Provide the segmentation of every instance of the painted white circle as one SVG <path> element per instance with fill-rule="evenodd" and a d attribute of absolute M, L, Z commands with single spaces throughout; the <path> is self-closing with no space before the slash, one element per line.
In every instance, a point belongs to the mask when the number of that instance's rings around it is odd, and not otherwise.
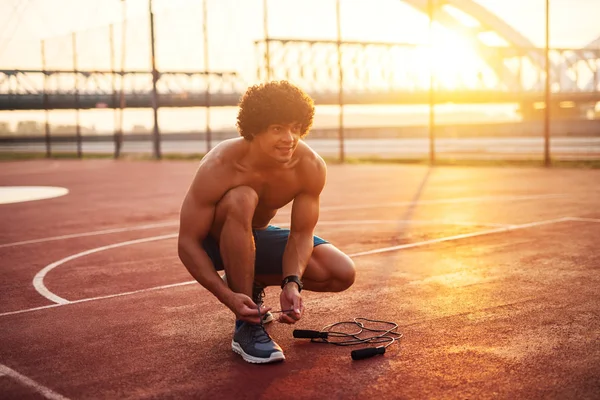
<path fill-rule="evenodd" d="M 69 193 L 68 189 L 60 187 L 34 186 L 9 186 L 7 187 L 0 187 L 0 204 L 6 204 L 39 200 L 53 198 L 63 196 Z"/>

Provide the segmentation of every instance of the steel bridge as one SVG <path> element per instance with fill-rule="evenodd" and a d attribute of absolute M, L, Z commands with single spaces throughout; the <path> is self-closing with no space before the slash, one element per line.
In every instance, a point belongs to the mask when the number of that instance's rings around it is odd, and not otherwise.
<path fill-rule="evenodd" d="M 321 105 L 338 105 L 342 90 L 344 104 L 426 104 L 430 102 L 430 82 L 423 70 L 423 63 L 413 62 L 429 50 L 426 45 L 325 40 L 302 40 L 291 38 L 269 38 L 254 42 L 257 63 L 255 77 L 245 77 L 238 71 L 159 71 L 157 77 L 158 107 L 205 107 L 235 106 L 247 86 L 266 79 L 288 79 L 303 88 Z M 434 83 L 433 91 L 435 103 L 520 103 L 525 113 L 537 103 L 544 101 L 545 73 L 545 53 L 494 14 L 472 0 L 446 0 L 435 9 L 436 21 L 470 39 L 473 47 L 483 62 L 467 76 L 459 74 L 450 81 L 439 80 Z M 84 109 L 101 108 L 117 108 L 124 104 L 129 108 L 152 107 L 152 71 L 0 70 L 0 110 Z M 600 101 L 600 37 L 585 47 L 577 49 L 551 49 L 550 54 L 550 75 L 553 106 L 581 110 L 591 107 Z M 451 6 L 478 20 L 478 26 L 466 26 L 442 4 Z M 486 46 L 480 39 L 492 31 L 508 44 L 503 47 Z M 428 0 L 403 0 L 421 12 L 427 13 Z M 121 99 L 120 87 L 125 88 Z"/>

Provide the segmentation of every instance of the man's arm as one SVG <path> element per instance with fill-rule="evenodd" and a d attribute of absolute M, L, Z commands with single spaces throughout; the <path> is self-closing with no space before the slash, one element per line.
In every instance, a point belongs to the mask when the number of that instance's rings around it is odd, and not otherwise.
<path fill-rule="evenodd" d="M 310 166 L 309 171 L 303 173 L 303 180 L 306 184 L 305 189 L 297 195 L 293 202 L 290 233 L 283 257 L 283 278 L 293 274 L 302 277 L 314 249 L 313 235 L 319 216 L 319 205 L 320 195 L 325 184 L 326 176 L 326 167 L 324 161 L 318 157 Z M 282 308 L 293 305 L 296 312 L 296 320 L 300 318 L 303 306 L 296 283 L 290 282 L 284 288 L 282 295 Z M 285 322 L 293 322 L 290 317 L 282 314 L 280 321 Z"/>
<path fill-rule="evenodd" d="M 290 235 L 283 256 L 283 278 L 290 275 L 295 275 L 302 277 L 312 253 L 313 249 L 313 240 L 314 230 L 319 217 L 319 193 L 300 193 L 294 200 L 292 209 Z"/>
<path fill-rule="evenodd" d="M 191 275 L 203 286 L 216 296 L 218 300 L 227 305 L 231 294 L 231 290 L 229 290 L 217 273 L 211 260 L 202 246 L 203 241 L 209 233 L 214 218 L 215 208 L 215 204 L 211 204 L 209 200 L 198 195 L 192 187 L 186 196 L 181 209 L 180 218 L 180 225 L 178 241 L 178 250 L 179 256 L 182 262 Z"/>
<path fill-rule="evenodd" d="M 200 284 L 211 292 L 222 303 L 234 312 L 237 318 L 253 323 L 259 323 L 260 319 L 257 314 L 256 305 L 247 295 L 232 292 L 218 275 L 210 258 L 202 246 L 202 242 L 209 234 L 214 220 L 216 205 L 228 188 L 227 182 L 231 180 L 215 167 L 211 167 L 212 161 L 201 165 L 183 202 L 180 215 L 180 225 L 178 245 L 178 251 L 180 259 L 188 271 Z"/>

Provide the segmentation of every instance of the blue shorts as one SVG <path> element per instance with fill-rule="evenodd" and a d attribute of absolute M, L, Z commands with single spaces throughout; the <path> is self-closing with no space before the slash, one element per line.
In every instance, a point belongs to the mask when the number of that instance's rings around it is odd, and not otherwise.
<path fill-rule="evenodd" d="M 289 237 L 290 230 L 270 225 L 265 229 L 259 230 L 252 229 L 256 250 L 255 267 L 255 274 L 260 275 L 273 274 L 282 275 L 283 254 Z M 210 235 L 203 240 L 203 247 L 212 261 L 217 271 L 224 269 L 223 261 L 221 256 L 219 247 L 217 241 Z M 329 242 L 317 236 L 313 236 L 313 242 L 315 247 Z"/>

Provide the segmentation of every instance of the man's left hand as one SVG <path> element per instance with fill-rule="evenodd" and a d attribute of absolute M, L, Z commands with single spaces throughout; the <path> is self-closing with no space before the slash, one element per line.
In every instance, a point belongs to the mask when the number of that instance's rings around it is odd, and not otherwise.
<path fill-rule="evenodd" d="M 280 296 L 280 304 L 282 310 L 294 310 L 289 312 L 280 314 L 278 321 L 284 323 L 291 324 L 295 324 L 302 316 L 304 309 L 301 295 L 300 294 L 297 285 L 292 282 L 287 284 L 283 289 Z"/>

